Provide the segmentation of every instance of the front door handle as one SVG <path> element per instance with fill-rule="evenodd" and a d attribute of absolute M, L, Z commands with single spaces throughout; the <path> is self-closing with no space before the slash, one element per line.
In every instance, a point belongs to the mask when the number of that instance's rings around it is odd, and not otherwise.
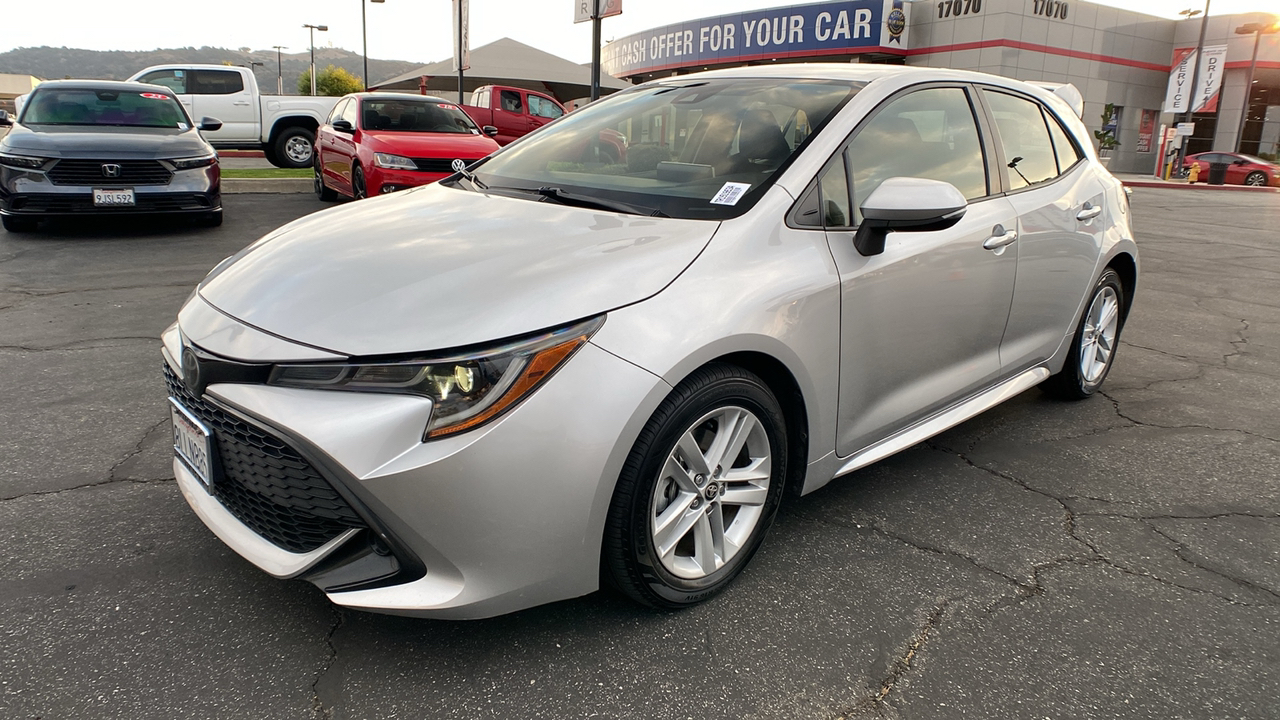
<path fill-rule="evenodd" d="M 1102 206 L 1094 206 L 1087 202 L 1085 202 L 1082 209 L 1078 213 L 1076 216 L 1077 220 L 1082 221 L 1087 221 L 1101 214 L 1102 210 Z"/>
<path fill-rule="evenodd" d="M 993 250 L 997 250 L 1011 244 L 1017 240 L 1018 235 L 1016 230 L 1012 230 L 1005 231 L 1002 225 L 997 225 L 993 230 L 993 235 L 983 242 L 983 249 Z"/>
<path fill-rule="evenodd" d="M 232 105 L 239 106 L 248 106 L 250 103 L 247 101 L 235 101 Z"/>

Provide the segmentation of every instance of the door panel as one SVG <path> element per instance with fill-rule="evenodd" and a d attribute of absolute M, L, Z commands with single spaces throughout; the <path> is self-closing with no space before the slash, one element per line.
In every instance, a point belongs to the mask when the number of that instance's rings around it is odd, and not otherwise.
<path fill-rule="evenodd" d="M 982 248 L 984 241 L 1013 227 L 1017 217 L 1006 198 L 992 198 L 971 204 L 958 225 L 938 232 L 890 232 L 884 254 L 863 258 L 853 247 L 853 232 L 827 232 L 842 282 L 841 361 L 838 455 L 849 455 L 993 383 L 1000 374 L 999 344 L 1008 318 L 1017 264 L 1017 243 L 998 252 Z"/>
<path fill-rule="evenodd" d="M 258 140 L 258 110 L 250 88 L 245 84 L 243 76 L 238 71 L 197 69 L 193 70 L 189 88 L 193 94 L 194 119 L 197 123 L 204 117 L 214 117 L 224 124 L 218 131 L 203 133 L 208 140 L 218 142 L 250 142 Z"/>
<path fill-rule="evenodd" d="M 529 129 L 529 120 L 526 110 L 523 93 L 512 90 L 501 90 L 493 109 L 493 121 L 499 132 L 496 140 L 501 144 L 506 144 L 527 133 Z"/>

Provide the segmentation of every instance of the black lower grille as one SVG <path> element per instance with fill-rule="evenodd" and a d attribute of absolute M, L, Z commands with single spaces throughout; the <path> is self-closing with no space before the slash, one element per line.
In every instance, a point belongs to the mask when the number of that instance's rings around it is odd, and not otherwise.
<path fill-rule="evenodd" d="M 92 195 L 53 194 L 14 196 L 9 203 L 12 210 L 17 211 L 65 214 L 94 213 L 125 213 L 208 210 L 213 206 L 209 196 L 193 193 L 140 193 L 135 195 L 135 206 L 94 206 Z"/>
<path fill-rule="evenodd" d="M 169 183 L 173 173 L 161 163 L 155 160 L 93 160 L 65 159 L 59 161 L 48 172 L 49 179 L 56 185 L 90 185 L 100 187 L 124 185 L 163 185 Z"/>
<path fill-rule="evenodd" d="M 214 483 L 213 494 L 234 516 L 261 536 L 289 552 L 304 553 L 317 549 L 349 528 L 367 527 L 351 507 L 313 467 L 284 441 L 193 395 L 165 362 L 164 373 L 169 393 L 213 431 L 222 474 Z"/>
<path fill-rule="evenodd" d="M 419 171 L 437 173 L 446 173 L 451 174 L 456 171 L 452 168 L 453 158 L 412 158 Z M 469 164 L 475 161 L 463 159 L 463 162 Z"/>

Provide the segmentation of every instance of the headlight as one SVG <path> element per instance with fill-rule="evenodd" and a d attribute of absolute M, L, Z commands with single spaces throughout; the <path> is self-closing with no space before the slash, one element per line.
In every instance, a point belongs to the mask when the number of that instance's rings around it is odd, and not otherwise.
<path fill-rule="evenodd" d="M 383 153 L 375 153 L 375 164 L 379 167 L 401 169 L 415 170 L 418 168 L 412 159 L 396 155 Z"/>
<path fill-rule="evenodd" d="M 433 401 L 431 418 L 424 432 L 424 441 L 472 429 L 498 417 L 526 397 L 556 371 L 605 321 L 601 316 L 571 326 L 481 351 L 456 356 L 385 363 L 280 365 L 274 366 L 268 381 L 270 385 L 301 388 L 420 395 Z"/>
<path fill-rule="evenodd" d="M 26 169 L 38 169 L 44 165 L 48 160 L 47 158 L 31 157 L 27 156 L 15 155 L 7 153 L 0 153 L 0 165 L 17 168 Z"/>
<path fill-rule="evenodd" d="M 196 157 L 169 160 L 176 170 L 182 170 L 198 168 L 208 166 L 216 163 L 218 159 L 217 153 Z"/>

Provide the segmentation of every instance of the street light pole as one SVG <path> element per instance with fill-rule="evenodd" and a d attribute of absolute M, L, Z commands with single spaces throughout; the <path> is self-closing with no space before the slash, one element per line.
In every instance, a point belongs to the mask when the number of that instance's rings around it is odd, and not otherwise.
<path fill-rule="evenodd" d="M 1184 116 L 1184 122 L 1188 123 L 1192 122 L 1193 111 L 1199 94 L 1199 76 L 1208 16 L 1211 0 L 1205 0 L 1205 8 L 1203 12 L 1196 51 L 1196 55 L 1192 77 L 1193 79 L 1192 89 Z M 1180 146 L 1178 163 L 1177 167 L 1181 167 L 1186 155 L 1186 149 L 1191 136 L 1183 136 L 1183 140 Z M 1189 10 L 1184 12 L 1189 18 L 1198 13 Z"/>
<path fill-rule="evenodd" d="M 1243 136 L 1244 129 L 1251 103 L 1252 87 L 1261 35 L 1280 32 L 1280 21 L 1266 25 L 1259 23 L 1248 23 L 1235 29 L 1235 34 L 1254 34 L 1254 42 L 1249 70 L 1245 86 L 1243 107 L 1237 133 L 1237 142 L 1235 148 L 1236 153 L 1242 152 Z"/>
<path fill-rule="evenodd" d="M 277 87 L 277 95 L 283 95 L 282 66 L 282 58 L 281 53 L 282 49 L 287 49 L 287 46 L 273 46 L 273 48 L 277 50 L 278 70 Z"/>
<path fill-rule="evenodd" d="M 367 38 L 367 27 L 365 5 L 364 0 L 360 0 L 361 5 L 362 25 L 363 61 L 363 69 L 364 75 L 362 79 L 363 90 L 368 90 L 368 61 Z M 370 2 L 381 4 L 386 0 L 370 0 Z"/>
<path fill-rule="evenodd" d="M 319 30 L 323 32 L 328 30 L 327 25 L 318 25 L 304 24 L 303 27 L 310 29 L 310 74 L 311 96 L 315 96 L 317 87 L 314 51 L 314 31 Z"/>

